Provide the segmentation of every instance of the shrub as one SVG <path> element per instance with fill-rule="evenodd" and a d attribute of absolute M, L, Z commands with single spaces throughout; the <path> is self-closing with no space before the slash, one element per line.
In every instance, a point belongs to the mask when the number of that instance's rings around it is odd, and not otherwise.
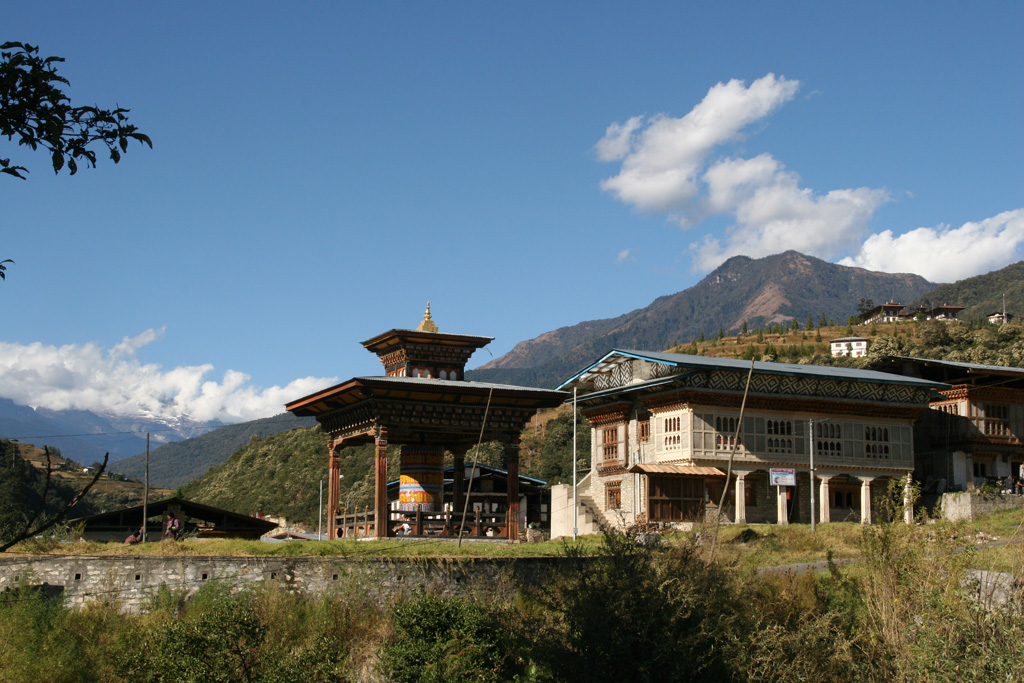
<path fill-rule="evenodd" d="M 567 683 L 613 681 L 727 681 L 733 677 L 729 654 L 735 641 L 735 615 L 740 614 L 725 573 L 698 558 L 693 545 L 672 546 L 659 551 L 639 545 L 633 535 L 609 531 L 604 537 L 604 551 L 598 558 L 587 557 L 571 546 L 567 551 L 572 563 L 551 585 L 533 595 L 541 609 L 526 636 L 531 639 L 531 652 L 543 676 Z"/>
<path fill-rule="evenodd" d="M 444 597 L 422 592 L 410 600 L 396 604 L 391 615 L 394 632 L 381 649 L 380 658 L 382 668 L 390 680 L 402 682 L 445 683 L 452 681 L 509 681 L 519 668 L 520 663 L 514 652 L 509 626 L 512 616 L 509 607 L 488 605 L 472 597 Z"/>

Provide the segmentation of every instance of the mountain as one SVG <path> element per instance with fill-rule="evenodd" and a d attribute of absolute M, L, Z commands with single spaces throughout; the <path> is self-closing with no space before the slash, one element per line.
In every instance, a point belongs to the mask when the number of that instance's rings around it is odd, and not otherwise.
<path fill-rule="evenodd" d="M 467 379 L 543 387 L 555 386 L 613 348 L 662 350 L 681 342 L 741 329 L 745 323 L 751 328 L 796 320 L 802 325 L 809 316 L 817 323 L 822 316 L 843 322 L 856 313 L 860 299 L 914 301 L 936 288 L 936 284 L 914 274 L 887 274 L 834 264 L 792 251 L 757 259 L 740 256 L 731 258 L 693 287 L 672 295 L 660 297 L 646 307 L 613 318 L 585 322 L 557 329 L 516 345 L 509 353 L 467 373 Z"/>
<path fill-rule="evenodd" d="M 15 439 L 40 446 L 47 445 L 59 449 L 65 456 L 86 464 L 102 460 L 105 453 L 110 452 L 110 461 L 115 462 L 146 450 L 146 433 L 151 433 L 151 441 L 160 444 L 196 436 L 222 424 L 196 422 L 183 418 L 172 420 L 149 418 L 145 416 L 131 417 L 107 416 L 84 410 L 52 410 L 19 405 L 8 399 L 0 399 L 0 437 Z"/>
<path fill-rule="evenodd" d="M 924 305 L 930 308 L 941 305 L 957 305 L 966 307 L 959 317 L 964 320 L 982 318 L 994 312 L 1001 312 L 1005 301 L 1007 312 L 1012 314 L 1014 320 L 1020 320 L 1022 315 L 1021 304 L 1024 300 L 1024 260 L 989 273 L 972 277 L 949 284 L 940 285 L 912 303 L 912 307 Z"/>
<path fill-rule="evenodd" d="M 317 426 L 309 429 L 292 429 L 262 438 L 253 438 L 223 462 L 181 488 L 181 494 L 190 500 L 247 514 L 263 513 L 286 518 L 291 523 L 303 523 L 311 530 L 315 530 L 318 519 L 320 483 L 328 473 L 327 436 Z M 373 445 L 344 448 L 341 457 L 341 499 L 344 504 L 362 508 L 372 504 L 374 454 Z M 323 482 L 324 505 L 327 498 L 327 485 Z"/>
<path fill-rule="evenodd" d="M 149 460 L 149 476 L 151 485 L 169 488 L 175 488 L 200 477 L 210 469 L 225 462 L 234 453 L 255 438 L 262 439 L 278 433 L 297 428 L 316 426 L 315 418 L 299 418 L 287 412 L 273 417 L 220 427 L 196 437 L 167 444 L 151 450 Z M 114 470 L 118 472 L 140 480 L 144 479 L 146 457 L 144 452 L 118 462 Z"/>

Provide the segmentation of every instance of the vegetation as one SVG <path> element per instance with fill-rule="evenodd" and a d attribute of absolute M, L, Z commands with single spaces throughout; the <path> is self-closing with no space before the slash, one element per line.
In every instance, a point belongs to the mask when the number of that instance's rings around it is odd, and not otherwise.
<path fill-rule="evenodd" d="M 0 46 L 0 135 L 34 151 L 41 147 L 48 152 L 55 174 L 66 167 L 71 175 L 76 174 L 80 160 L 94 167 L 98 159 L 93 144 L 106 147 L 110 160 L 117 164 L 132 139 L 152 147 L 152 141 L 127 120 L 128 109 L 121 108 L 107 110 L 92 106 L 72 106 L 64 89 L 70 82 L 57 72 L 56 65 L 64 61 L 61 57 L 41 57 L 36 46 L 18 42 L 6 42 Z M 0 173 L 24 179 L 25 167 L 11 164 L 10 158 L 0 158 Z"/>
<path fill-rule="evenodd" d="M 395 592 L 381 599 L 353 584 L 317 597 L 302 598 L 275 581 L 245 590 L 210 581 L 191 598 L 163 588 L 144 613 L 124 614 L 116 600 L 75 609 L 26 587 L 0 597 L 0 667 L 5 681 L 353 681 L 693 681 L 1024 681 L 1024 619 L 1017 594 L 1005 607 L 987 598 L 969 570 L 988 567 L 984 556 L 971 550 L 975 525 L 938 523 L 907 526 L 897 521 L 872 525 L 822 525 L 818 532 L 828 538 L 835 527 L 862 561 L 851 565 L 828 564 L 824 573 L 761 572 L 729 555 L 709 562 L 704 534 L 679 535 L 651 548 L 627 532 L 586 539 L 588 545 L 562 545 L 562 567 L 544 584 L 516 589 L 502 580 L 480 593 Z M 723 540 L 734 551 L 763 546 L 772 540 L 766 528 L 742 527 Z M 1019 583 L 1024 571 L 1024 546 L 1017 543 L 997 549 Z M 1012 532 L 1020 527 L 1020 509 L 982 523 Z M 776 528 L 783 545 L 811 536 L 806 528 Z M 391 541 L 390 547 L 423 545 Z M 900 518 L 896 507 L 886 518 Z"/>
<path fill-rule="evenodd" d="M 526 475 L 541 479 L 551 484 L 571 483 L 573 475 L 573 445 L 574 424 L 572 407 L 566 406 L 541 415 L 534 421 L 535 427 L 529 426 L 524 430 L 521 442 L 522 465 L 521 472 Z M 591 431 L 589 422 L 578 414 L 575 423 L 577 460 L 576 467 L 578 471 L 589 469 L 591 442 Z"/>
<path fill-rule="evenodd" d="M 812 344 L 805 332 L 779 330 L 769 333 L 759 329 L 752 335 L 727 337 L 718 345 L 693 343 L 670 350 L 677 352 L 704 355 L 794 363 L 854 367 L 863 367 L 883 355 L 906 355 L 945 360 L 1017 367 L 1024 367 L 1024 326 L 1015 322 L 999 325 L 982 322 L 945 322 L 937 320 L 913 320 L 880 326 L 876 324 L 857 324 L 840 327 L 832 326 L 818 327 Z M 829 340 L 846 336 L 859 336 L 869 339 L 869 355 L 864 358 L 832 357 Z"/>
<path fill-rule="evenodd" d="M 51 456 L 49 449 L 42 451 L 43 467 L 38 467 L 21 456 L 20 445 L 6 440 L 0 440 L 0 553 L 20 542 L 45 534 L 56 526 L 58 535 L 62 530 L 61 526 L 70 513 L 89 514 L 95 512 L 83 500 L 103 474 L 107 459 L 97 464 L 93 473 L 78 480 L 72 485 L 60 480 L 55 472 L 55 456 Z M 32 447 L 26 447 L 31 451 L 40 451 Z"/>
<path fill-rule="evenodd" d="M 264 439 L 254 436 L 225 462 L 209 471 L 202 477 L 180 488 L 179 494 L 188 499 L 245 514 L 266 513 L 315 528 L 319 517 L 319 497 L 320 483 L 327 473 L 327 437 L 318 427 L 309 429 L 299 428 L 275 434 Z M 371 504 L 373 492 L 373 448 L 368 446 L 344 449 L 341 461 L 342 472 L 341 493 L 343 504 L 361 508 Z"/>

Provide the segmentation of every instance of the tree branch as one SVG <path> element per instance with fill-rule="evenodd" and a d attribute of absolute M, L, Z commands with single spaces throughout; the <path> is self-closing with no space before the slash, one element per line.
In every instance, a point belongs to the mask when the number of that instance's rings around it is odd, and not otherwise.
<path fill-rule="evenodd" d="M 34 530 L 28 530 L 31 524 L 39 514 L 38 510 L 22 533 L 18 534 L 14 539 L 0 546 L 0 552 L 4 552 L 16 544 L 20 542 L 44 532 L 64 519 L 69 511 L 80 502 L 102 475 L 105 470 L 109 457 L 109 451 L 105 456 L 103 462 L 92 479 L 61 512 Z M 47 491 L 49 487 L 50 464 L 49 452 L 47 447 Z M 46 492 L 44 490 L 44 502 Z"/>

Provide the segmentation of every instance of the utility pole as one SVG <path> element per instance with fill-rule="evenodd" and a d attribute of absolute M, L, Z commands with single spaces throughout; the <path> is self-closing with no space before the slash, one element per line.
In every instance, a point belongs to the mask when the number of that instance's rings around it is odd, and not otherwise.
<path fill-rule="evenodd" d="M 577 471 L 577 387 L 573 387 L 573 392 L 573 540 L 576 541 L 578 536 L 578 514 Z"/>
<path fill-rule="evenodd" d="M 319 488 L 319 504 L 318 509 L 319 513 L 318 520 L 318 525 L 317 540 L 322 540 L 321 531 L 322 533 L 323 509 L 323 480 L 321 477 Z"/>
<path fill-rule="evenodd" d="M 142 542 L 146 542 L 147 538 L 148 503 L 149 485 L 149 465 L 150 443 L 150 433 L 147 431 L 147 443 L 145 465 L 145 472 L 144 485 L 145 489 L 144 494 L 142 529 Z"/>
<path fill-rule="evenodd" d="M 814 423 L 813 418 L 809 418 L 808 422 L 809 426 L 809 430 L 810 448 L 809 452 L 810 486 L 810 501 L 811 523 L 811 528 L 812 534 L 816 532 L 815 495 L 815 475 L 814 458 L 815 446 Z"/>

